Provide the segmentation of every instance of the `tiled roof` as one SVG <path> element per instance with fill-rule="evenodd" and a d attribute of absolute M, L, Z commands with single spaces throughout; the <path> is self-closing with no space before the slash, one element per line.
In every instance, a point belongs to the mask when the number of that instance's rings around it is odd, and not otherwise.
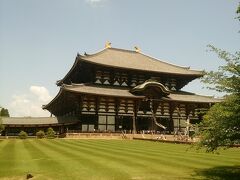
<path fill-rule="evenodd" d="M 198 95 L 196 94 L 184 92 L 180 92 L 178 93 L 172 93 L 166 98 L 165 98 L 166 100 L 175 101 L 189 102 L 204 103 L 215 103 L 220 102 L 223 100 L 219 99 L 209 96 Z"/>
<path fill-rule="evenodd" d="M 106 87 L 93 85 L 79 84 L 73 84 L 71 85 L 64 85 L 64 90 L 77 93 L 90 94 L 92 94 L 104 96 L 123 97 L 130 98 L 144 98 L 144 96 L 137 96 L 130 93 L 128 88 L 114 87 L 110 87 L 104 86 Z"/>
<path fill-rule="evenodd" d="M 93 63 L 99 64 L 101 65 L 114 67 L 121 68 L 131 69 L 161 73 L 179 74 L 184 75 L 192 75 L 197 76 L 199 77 L 203 75 L 203 72 L 189 69 L 189 67 L 182 67 L 168 63 L 162 60 L 157 59 L 135 51 L 126 50 L 114 48 L 107 48 L 95 54 L 90 55 L 80 56 L 79 60 L 87 61 Z"/>
<path fill-rule="evenodd" d="M 136 98 L 144 98 L 144 96 L 137 96 L 131 93 L 130 93 L 129 89 L 125 88 L 120 88 L 114 87 L 116 88 L 110 87 L 102 87 L 93 85 L 79 84 L 75 84 L 71 85 L 66 85 L 64 86 L 64 90 L 76 93 L 91 94 L 106 96 L 115 96 L 119 97 Z M 208 96 L 204 96 L 186 92 L 181 91 L 179 92 L 172 92 L 164 99 L 166 100 L 175 101 L 194 102 L 201 102 L 212 103 L 219 102 L 222 100 Z"/>
<path fill-rule="evenodd" d="M 46 105 L 43 105 L 43 109 L 47 109 L 51 111 L 52 108 L 57 105 L 54 103 L 62 103 L 61 99 L 63 98 L 67 102 L 66 98 L 70 97 L 70 96 L 66 94 L 66 92 L 76 94 L 90 95 L 99 96 L 103 96 L 127 98 L 136 99 L 143 99 L 146 97 L 142 95 L 138 96 L 131 93 L 129 88 L 117 87 L 98 86 L 89 84 L 73 84 L 71 85 L 63 85 L 60 90 L 58 94 L 51 102 Z M 167 101 L 179 102 L 200 103 L 216 103 L 221 101 L 222 100 L 218 99 L 208 96 L 197 95 L 192 93 L 184 92 L 177 92 L 171 91 L 169 95 L 166 96 L 161 98 L 160 100 Z"/>
<path fill-rule="evenodd" d="M 67 119 L 63 118 L 49 117 L 2 117 L 2 124 L 7 125 L 42 125 L 65 124 L 69 124 L 76 123 L 77 121 L 77 119 L 73 119 L 69 118 Z"/>

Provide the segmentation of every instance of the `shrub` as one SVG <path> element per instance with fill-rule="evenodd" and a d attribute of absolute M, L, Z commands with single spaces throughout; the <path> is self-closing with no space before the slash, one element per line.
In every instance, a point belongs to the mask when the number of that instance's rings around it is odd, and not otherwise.
<path fill-rule="evenodd" d="M 47 136 L 47 138 L 55 138 L 55 132 L 51 127 L 49 128 L 48 129 L 46 134 Z"/>
<path fill-rule="evenodd" d="M 28 135 L 25 131 L 21 131 L 18 136 L 20 139 L 25 139 L 29 136 Z"/>
<path fill-rule="evenodd" d="M 45 137 L 45 135 L 44 131 L 41 130 L 37 132 L 36 135 L 37 138 L 41 139 Z"/>

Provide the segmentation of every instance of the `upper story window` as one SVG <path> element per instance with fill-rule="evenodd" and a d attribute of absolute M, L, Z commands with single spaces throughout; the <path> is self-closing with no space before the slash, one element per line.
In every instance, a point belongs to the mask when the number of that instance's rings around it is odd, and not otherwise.
<path fill-rule="evenodd" d="M 109 85 L 110 83 L 110 73 L 106 71 L 96 71 L 95 83 L 98 84 L 102 84 Z"/>
<path fill-rule="evenodd" d="M 169 80 L 165 81 L 165 83 L 163 83 L 167 89 L 174 91 L 176 91 L 176 86 L 177 82 L 176 84 L 176 79 L 167 79 Z"/>
<path fill-rule="evenodd" d="M 151 76 L 151 77 L 141 74 L 133 74 L 131 75 L 126 72 L 116 72 L 112 74 L 111 73 L 110 71 L 101 70 L 97 70 L 96 72 L 95 81 L 96 84 L 109 85 L 126 87 L 131 86 L 129 87 L 134 87 L 145 82 L 148 79 L 154 80 L 160 83 L 161 83 L 169 89 L 169 90 L 176 91 L 176 86 L 177 83 L 175 78 L 164 78 L 157 76 Z"/>
<path fill-rule="evenodd" d="M 175 79 L 171 79 L 170 83 L 170 87 L 172 91 L 176 91 L 176 80 Z"/>
<path fill-rule="evenodd" d="M 121 73 L 121 86 L 128 86 L 128 83 L 127 85 L 128 81 L 128 77 L 127 74 L 123 73 L 122 75 Z"/>

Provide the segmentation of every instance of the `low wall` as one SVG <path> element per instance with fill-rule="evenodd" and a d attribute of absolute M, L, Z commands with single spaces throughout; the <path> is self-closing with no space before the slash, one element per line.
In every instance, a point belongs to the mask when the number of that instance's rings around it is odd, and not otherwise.
<path fill-rule="evenodd" d="M 129 136 L 121 134 L 122 133 L 66 133 L 66 134 L 65 138 L 72 139 L 129 139 Z"/>

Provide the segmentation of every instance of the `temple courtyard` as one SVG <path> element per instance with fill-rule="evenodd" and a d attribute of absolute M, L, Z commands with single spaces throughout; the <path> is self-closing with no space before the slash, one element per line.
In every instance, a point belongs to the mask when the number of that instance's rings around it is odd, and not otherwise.
<path fill-rule="evenodd" d="M 196 151 L 191 145 L 175 144 L 137 140 L 99 140 L 83 139 L 79 140 L 63 139 L 28 139 L 26 140 L 12 139 L 0 140 L 0 179 L 13 180 L 26 179 L 28 173 L 34 176 L 30 179 L 113 179 L 238 179 L 240 176 L 240 148 L 233 148 L 219 151 L 219 154 L 206 153 L 203 151 Z"/>

